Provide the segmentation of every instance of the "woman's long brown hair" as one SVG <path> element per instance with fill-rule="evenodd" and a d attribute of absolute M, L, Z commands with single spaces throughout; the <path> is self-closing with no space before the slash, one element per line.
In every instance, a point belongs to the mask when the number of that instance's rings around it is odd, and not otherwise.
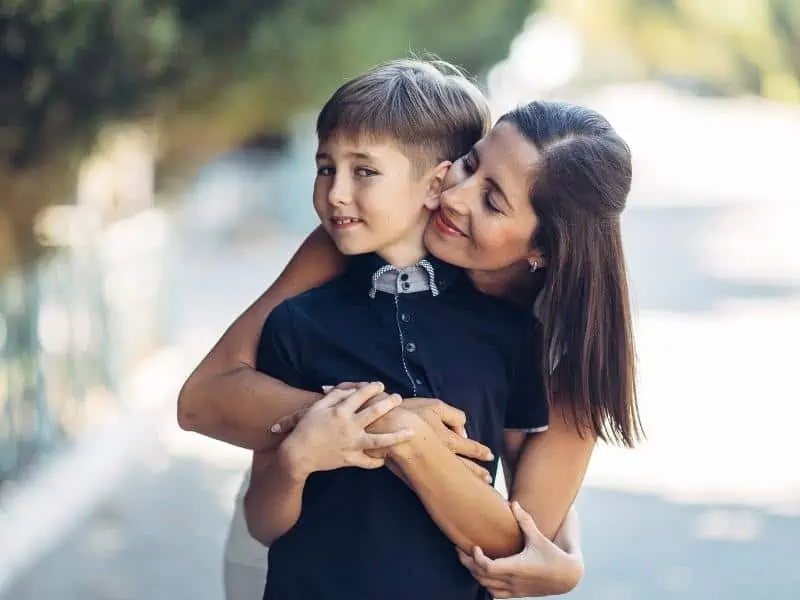
<path fill-rule="evenodd" d="M 581 431 L 591 431 L 602 440 L 632 446 L 643 437 L 637 404 L 635 357 L 630 300 L 619 218 L 631 187 L 632 167 L 629 147 L 601 115 L 585 107 L 559 102 L 533 102 L 504 115 L 500 121 L 512 123 L 540 151 L 541 161 L 535 166 L 530 196 L 539 221 L 533 242 L 542 252 L 546 262 L 538 308 L 543 330 L 543 349 L 540 368 L 545 371 L 550 405 L 570 412 Z"/>

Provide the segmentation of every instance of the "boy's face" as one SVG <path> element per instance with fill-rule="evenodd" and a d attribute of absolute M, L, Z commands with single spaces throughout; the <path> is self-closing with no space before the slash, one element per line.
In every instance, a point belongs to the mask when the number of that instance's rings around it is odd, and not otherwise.
<path fill-rule="evenodd" d="M 422 235 L 429 216 L 429 209 L 437 207 L 437 195 L 430 190 L 430 177 L 417 175 L 410 161 L 397 145 L 385 139 L 359 138 L 337 135 L 320 144 L 316 156 L 317 173 L 314 188 L 314 206 L 325 229 L 343 254 L 352 255 L 376 252 L 388 262 L 397 266 L 406 266 L 418 260 L 424 253 Z"/>

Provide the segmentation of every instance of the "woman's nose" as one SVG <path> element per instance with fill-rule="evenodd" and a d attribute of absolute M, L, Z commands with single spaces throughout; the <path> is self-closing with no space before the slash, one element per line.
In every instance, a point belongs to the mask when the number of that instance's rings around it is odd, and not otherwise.
<path fill-rule="evenodd" d="M 467 214 L 468 210 L 468 206 L 462 186 L 459 184 L 442 191 L 440 198 L 440 206 L 451 212 L 458 214 Z"/>

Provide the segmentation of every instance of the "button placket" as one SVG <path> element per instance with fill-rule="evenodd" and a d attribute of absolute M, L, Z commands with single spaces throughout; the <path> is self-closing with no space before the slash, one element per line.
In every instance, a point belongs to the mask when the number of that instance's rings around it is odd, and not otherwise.
<path fill-rule="evenodd" d="M 417 385 L 415 379 L 412 375 L 406 357 L 406 352 L 410 353 L 416 351 L 416 343 L 407 340 L 401 323 L 405 322 L 401 315 L 400 302 L 400 293 L 394 293 L 395 319 L 399 337 L 401 358 L 403 369 L 411 386 L 413 396 L 417 396 Z M 406 313 L 401 313 L 405 315 Z"/>

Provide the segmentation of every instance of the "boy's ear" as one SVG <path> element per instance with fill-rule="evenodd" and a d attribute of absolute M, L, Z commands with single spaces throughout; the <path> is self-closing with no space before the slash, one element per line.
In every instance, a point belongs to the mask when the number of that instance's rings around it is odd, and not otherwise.
<path fill-rule="evenodd" d="M 445 178 L 449 169 L 454 164 L 450 161 L 442 161 L 429 172 L 428 181 L 428 189 L 427 189 L 425 205 L 429 210 L 434 210 L 439 207 L 440 195 L 443 188 Z"/>

